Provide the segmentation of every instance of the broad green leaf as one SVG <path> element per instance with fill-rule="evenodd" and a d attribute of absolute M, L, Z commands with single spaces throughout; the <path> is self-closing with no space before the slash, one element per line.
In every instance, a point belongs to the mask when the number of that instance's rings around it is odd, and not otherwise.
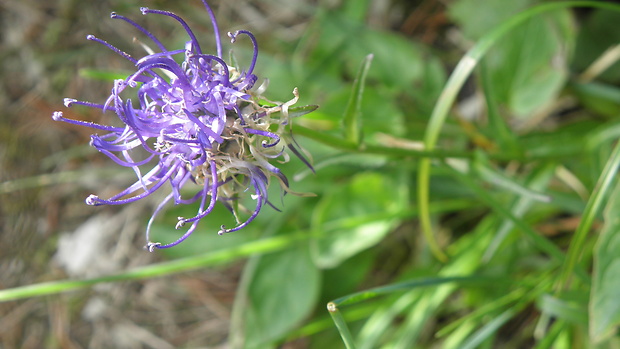
<path fill-rule="evenodd" d="M 362 31 L 354 32 L 352 38 L 348 43 L 346 55 L 350 57 L 349 71 L 355 72 L 358 66 L 359 59 L 371 53 L 373 54 L 373 68 L 368 74 L 368 79 L 372 81 L 379 81 L 383 84 L 382 88 L 391 88 L 396 93 L 404 93 L 413 95 L 424 92 L 425 82 L 428 66 L 437 62 L 436 58 L 422 47 L 403 37 L 387 32 L 366 29 Z"/>
<path fill-rule="evenodd" d="M 470 39 L 479 39 L 491 29 L 496 27 L 509 18 L 531 5 L 533 0 L 515 0 L 511 1 L 499 0 L 458 0 L 451 3 L 448 11 L 451 18 L 455 20 L 466 36 Z"/>
<path fill-rule="evenodd" d="M 485 59 L 493 84 L 498 93 L 498 101 L 508 107 L 515 116 L 528 119 L 532 114 L 555 98 L 565 83 L 568 75 L 567 60 L 572 48 L 574 34 L 569 30 L 570 18 L 568 12 L 558 12 L 529 20 L 518 29 L 510 33 L 506 39 L 498 42 Z"/>
<path fill-rule="evenodd" d="M 244 348 L 266 348 L 269 344 L 280 338 L 300 323 L 313 309 L 318 296 L 321 280 L 319 271 L 313 263 L 304 244 L 284 251 L 261 256 L 256 265 L 247 289 L 247 303 L 243 310 Z"/>
<path fill-rule="evenodd" d="M 421 46 L 404 37 L 390 32 L 371 29 L 352 19 L 332 10 L 318 16 L 303 52 L 308 52 L 304 57 L 308 63 L 303 72 L 309 80 L 315 82 L 319 80 L 320 94 L 333 93 L 343 88 L 342 80 L 333 78 L 339 76 L 355 76 L 359 66 L 359 62 L 371 52 L 374 57 L 372 70 L 368 72 L 368 80 L 381 82 L 383 88 L 388 88 L 397 93 L 415 94 L 420 93 L 424 94 L 428 79 L 437 79 L 430 82 L 434 85 L 443 85 L 443 72 L 438 72 L 436 68 L 443 66 L 434 56 Z M 439 93 L 439 88 L 432 88 Z M 429 76 L 429 66 L 431 71 Z"/>
<path fill-rule="evenodd" d="M 391 230 L 396 220 L 390 216 L 390 212 L 395 212 L 402 204 L 402 194 L 407 192 L 407 188 L 397 187 L 395 182 L 380 174 L 367 172 L 355 175 L 350 182 L 339 187 L 323 197 L 315 209 L 312 225 L 312 230 L 323 232 L 322 237 L 314 239 L 311 246 L 313 258 L 319 267 L 330 268 L 339 265 L 342 261 L 379 242 Z"/>
<path fill-rule="evenodd" d="M 527 21 L 517 29 L 509 33 L 490 50 L 484 60 L 499 102 L 506 106 L 516 116 L 526 118 L 552 100 L 557 95 L 564 84 L 568 75 L 567 60 L 575 40 L 575 35 L 571 27 L 570 13 L 566 11 L 557 11 Z M 510 17 L 527 8 L 534 1 L 528 0 L 509 1 L 499 0 L 460 0 L 451 7 L 450 14 L 461 25 L 466 35 L 471 38 L 478 38 Z"/>
<path fill-rule="evenodd" d="M 362 63 L 362 64 L 354 81 L 351 93 L 343 119 L 343 129 L 345 138 L 355 144 L 359 144 L 362 140 L 361 123 L 361 118 L 362 110 L 361 106 L 366 80 L 367 73 L 373 58 L 373 54 L 368 54 Z"/>
<path fill-rule="evenodd" d="M 601 342 L 616 333 L 620 322 L 620 298 L 618 293 L 620 289 L 620 188 L 620 181 L 615 187 L 605 210 L 604 219 L 604 226 L 602 230 L 594 252 L 594 268 L 589 310 L 590 314 L 590 336 L 594 342 Z"/>

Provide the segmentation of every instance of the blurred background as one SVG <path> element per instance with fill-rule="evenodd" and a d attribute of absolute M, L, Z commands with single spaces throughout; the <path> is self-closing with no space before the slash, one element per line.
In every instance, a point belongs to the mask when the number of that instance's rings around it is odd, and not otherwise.
<path fill-rule="evenodd" d="M 418 227 L 415 185 L 418 158 L 397 153 L 348 151 L 300 135 L 296 138 L 313 156 L 317 174 L 311 174 L 299 160 L 283 165 L 295 191 L 317 193 L 313 198 L 285 196 L 280 213 L 267 207 L 254 224 L 239 232 L 218 238 L 216 229 L 232 220 L 222 207 L 203 221 L 192 239 L 178 247 L 154 253 L 143 251 L 145 227 L 158 198 L 118 207 L 90 207 L 83 202 L 90 193 L 109 198 L 133 182 L 133 174 L 87 146 L 91 129 L 52 121 L 52 112 L 60 110 L 69 118 L 109 124 L 114 116 L 85 108 L 64 108 L 63 97 L 102 103 L 111 91 L 110 73 L 130 73 L 131 65 L 103 46 L 85 39 L 89 33 L 139 57 L 143 49 L 133 39 L 145 40 L 142 34 L 125 23 L 108 18 L 112 10 L 142 24 L 170 48 L 180 48 L 186 40 L 184 30 L 170 18 L 139 13 L 142 6 L 171 11 L 187 20 L 204 47 L 214 48 L 211 23 L 201 1 L 129 0 L 0 0 L 0 289 L 70 278 L 91 278 L 169 260 L 207 253 L 268 237 L 306 233 L 325 234 L 260 257 L 231 258 L 220 265 L 154 279 L 101 284 L 71 293 L 0 303 L 0 348 L 335 348 L 344 347 L 324 307 L 328 301 L 367 288 L 430 275 L 444 275 L 445 267 L 432 256 Z M 560 251 L 565 251 L 618 133 L 620 67 L 612 53 L 604 70 L 587 70 L 610 48 L 620 43 L 619 14 L 605 10 L 572 9 L 556 11 L 528 22 L 496 45 L 459 95 L 457 104 L 441 134 L 439 149 L 463 153 L 459 166 L 480 167 L 471 176 L 511 210 L 520 198 L 543 197 L 517 214 Z M 337 136 L 357 71 L 368 53 L 374 54 L 362 105 L 364 138 L 370 144 L 402 149 L 421 149 L 427 122 L 451 70 L 480 37 L 522 10 L 545 1 L 527 0 L 315 0 L 210 0 L 223 33 L 246 28 L 258 37 L 260 53 L 256 74 L 270 81 L 266 96 L 273 100 L 288 101 L 295 86 L 302 96 L 298 105 L 317 104 L 321 109 L 295 121 L 308 128 Z M 526 283 L 556 272 L 559 264 L 501 220 L 475 190 L 456 180 L 442 160 L 432 173 L 431 204 L 438 242 L 453 257 L 477 249 L 473 259 L 461 262 L 460 274 L 511 275 Z M 396 295 L 358 307 L 347 318 L 368 347 L 458 347 L 458 336 L 438 338 L 435 331 L 515 289 L 508 285 L 496 289 L 450 290 L 438 305 L 431 307 L 418 327 L 409 316 L 414 306 Z M 541 312 L 540 304 L 530 298 L 519 305 L 486 343 L 486 348 L 532 348 L 538 339 L 533 332 Z M 176 217 L 193 208 L 177 207 L 159 218 L 153 232 L 159 240 L 174 241 Z M 232 45 L 224 39 L 225 50 L 233 49 L 239 61 L 250 63 L 251 43 L 243 39 Z M 485 322 L 483 315 L 460 327 L 464 338 Z M 381 310 L 394 312 L 377 327 L 364 322 Z M 587 323 L 572 319 L 569 333 L 587 333 Z M 582 299 L 575 311 L 586 315 L 588 290 L 570 300 Z M 586 240 L 585 254 L 592 257 L 594 240 Z M 486 246 L 468 247 L 469 239 L 487 242 Z M 523 190 L 496 184 L 503 179 Z M 568 335 L 567 349 L 579 341 Z M 603 223 L 598 216 L 595 229 Z"/>

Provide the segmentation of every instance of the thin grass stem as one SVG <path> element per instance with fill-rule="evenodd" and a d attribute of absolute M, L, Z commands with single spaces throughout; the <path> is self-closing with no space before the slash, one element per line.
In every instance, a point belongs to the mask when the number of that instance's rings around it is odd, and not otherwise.
<path fill-rule="evenodd" d="M 611 4 L 592 1 L 566 1 L 539 5 L 526 10 L 509 19 L 497 28 L 481 38 L 466 54 L 459 62 L 450 77 L 441 94 L 434 108 L 425 133 L 424 142 L 426 151 L 432 151 L 435 147 L 442 128 L 459 91 L 476 66 L 491 47 L 505 35 L 516 28 L 527 20 L 541 14 L 555 10 L 574 7 L 591 7 L 608 9 L 620 12 L 620 6 Z M 435 238 L 428 207 L 430 198 L 429 193 L 431 165 L 431 158 L 421 158 L 418 175 L 418 204 L 420 208 L 420 224 L 430 249 L 438 260 L 445 261 L 447 257 L 439 247 Z"/>
<path fill-rule="evenodd" d="M 327 308 L 344 342 L 347 349 L 355 349 L 356 347 L 353 338 L 347 325 L 340 311 L 335 303 L 331 302 L 327 303 Z"/>
<path fill-rule="evenodd" d="M 576 265 L 578 264 L 584 243 L 592 227 L 595 218 L 599 215 L 603 202 L 610 190 L 611 186 L 620 166 L 620 141 L 618 141 L 598 180 L 594 190 L 587 203 L 581 219 L 569 246 L 566 258 L 561 271 L 556 290 L 558 292 L 569 285 L 570 279 Z"/>

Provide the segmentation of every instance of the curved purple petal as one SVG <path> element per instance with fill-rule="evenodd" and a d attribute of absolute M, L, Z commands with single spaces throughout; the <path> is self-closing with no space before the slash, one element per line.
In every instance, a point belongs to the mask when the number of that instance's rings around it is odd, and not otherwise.
<path fill-rule="evenodd" d="M 259 214 L 265 204 L 276 209 L 267 197 L 270 180 L 275 178 L 281 189 L 281 198 L 290 191 L 287 178 L 276 165 L 289 160 L 288 149 L 302 160 L 308 167 L 312 168 L 290 133 L 288 108 L 298 100 L 297 88 L 293 92 L 294 98 L 287 102 L 264 105 L 261 91 L 250 91 L 259 78 L 254 73 L 258 58 L 258 44 L 254 35 L 243 29 L 229 34 L 232 43 L 241 35 L 247 36 L 253 44 L 253 55 L 247 70 L 231 66 L 223 60 L 220 33 L 214 13 L 205 0 L 202 1 L 210 17 L 216 39 L 216 55 L 203 53 L 195 34 L 182 18 L 171 12 L 141 8 L 143 14 L 153 13 L 170 17 L 179 23 L 189 38 L 182 49 L 169 50 L 150 32 L 132 20 L 112 12 L 111 17 L 126 22 L 144 34 L 157 46 L 158 52 L 151 51 L 139 58 L 133 58 L 130 54 L 103 40 L 90 34 L 86 39 L 99 43 L 131 62 L 134 71 L 125 78 L 115 80 L 109 96 L 100 104 L 65 98 L 65 106 L 81 105 L 115 113 L 121 126 L 109 126 L 85 121 L 68 119 L 59 111 L 52 114 L 54 120 L 92 128 L 103 133 L 91 135 L 91 145 L 121 166 L 130 168 L 136 175 L 135 182 L 106 200 L 92 194 L 85 200 L 88 205 L 120 205 L 143 199 L 158 191 L 169 190 L 162 201 L 157 205 L 146 227 L 147 250 L 151 251 L 175 246 L 190 237 L 196 230 L 200 221 L 211 213 L 218 201 L 234 214 L 238 224 L 232 228 L 221 227 L 219 234 L 241 230 L 249 225 Z M 156 218 L 171 202 L 175 205 L 197 204 L 197 213 L 191 218 L 179 218 L 176 229 L 188 223 L 192 224 L 177 240 L 166 244 L 150 241 L 150 233 Z M 247 210 L 242 204 L 248 196 L 256 201 L 254 209 Z M 127 96 L 135 91 L 136 105 Z M 192 194 L 184 193 L 194 187 Z"/>

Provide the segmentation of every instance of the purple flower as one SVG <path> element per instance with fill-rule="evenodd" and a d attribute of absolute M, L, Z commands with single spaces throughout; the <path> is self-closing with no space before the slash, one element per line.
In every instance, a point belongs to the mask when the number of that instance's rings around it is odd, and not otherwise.
<path fill-rule="evenodd" d="M 169 50 L 151 33 L 135 22 L 115 13 L 110 16 L 128 23 L 147 36 L 157 48 L 157 52 L 145 46 L 147 55 L 139 59 L 90 34 L 87 39 L 104 45 L 135 65 L 136 71 L 124 79 L 115 81 L 110 95 L 103 105 L 65 98 L 65 106 L 81 105 L 115 112 L 122 123 L 122 127 L 109 126 L 83 121 L 67 119 L 58 111 L 53 114 L 53 119 L 89 127 L 106 133 L 91 135 L 91 145 L 121 166 L 132 168 L 138 178 L 135 183 L 107 200 L 91 194 L 85 201 L 90 205 L 117 205 L 137 201 L 168 185 L 172 190 L 156 208 L 147 226 L 146 237 L 148 250 L 172 247 L 189 237 L 202 219 L 212 211 L 217 200 L 223 203 L 234 215 L 238 225 L 232 228 L 220 227 L 219 234 L 240 230 L 254 220 L 264 206 L 270 204 L 267 191 L 271 179 L 276 179 L 284 193 L 289 192 L 287 177 L 269 161 L 288 162 L 286 147 L 310 167 L 291 135 L 289 118 L 315 110 L 315 106 L 292 108 L 298 99 L 297 88 L 293 92 L 294 98 L 286 103 L 269 102 L 252 89 L 258 79 L 253 73 L 258 55 L 258 46 L 255 38 L 250 32 L 243 30 L 228 34 L 233 44 L 240 35 L 249 38 L 254 48 L 252 60 L 246 69 L 230 66 L 223 59 L 219 31 L 214 14 L 206 2 L 202 0 L 211 19 L 216 39 L 216 55 L 204 53 L 195 35 L 184 20 L 171 12 L 141 8 L 143 14 L 157 14 L 171 17 L 182 25 L 189 37 L 183 49 Z M 176 229 L 191 223 L 187 231 L 176 241 L 166 244 L 150 241 L 149 232 L 155 218 L 170 201 L 176 205 L 198 203 L 197 215 L 187 218 L 179 217 Z M 240 199 L 248 195 L 255 201 L 255 208 L 247 210 L 249 216 L 245 220 L 239 219 Z M 197 192 L 191 197 L 183 197 L 181 191 L 191 186 Z M 127 91 L 137 91 L 136 100 L 124 99 Z M 143 166 L 156 164 L 146 172 Z M 185 58 L 181 64 L 176 63 L 181 55 Z"/>

